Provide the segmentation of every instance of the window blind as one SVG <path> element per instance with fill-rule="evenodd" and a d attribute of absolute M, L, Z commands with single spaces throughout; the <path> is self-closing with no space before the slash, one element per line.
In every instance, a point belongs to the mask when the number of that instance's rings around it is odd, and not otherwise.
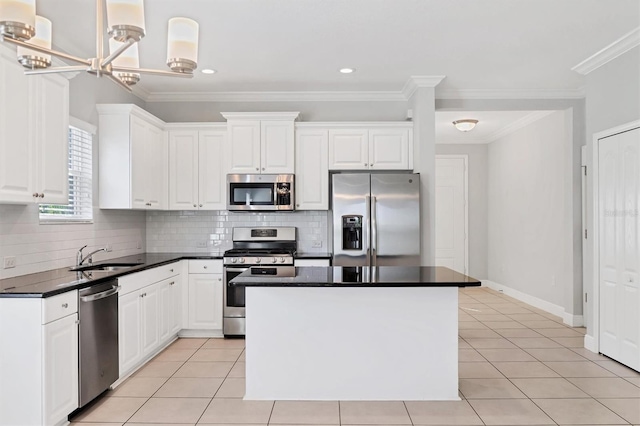
<path fill-rule="evenodd" d="M 93 221 L 92 198 L 92 134 L 76 127 L 70 125 L 68 136 L 68 185 L 69 203 L 65 205 L 57 204 L 40 204 L 40 220 L 46 222 L 89 222 Z"/>

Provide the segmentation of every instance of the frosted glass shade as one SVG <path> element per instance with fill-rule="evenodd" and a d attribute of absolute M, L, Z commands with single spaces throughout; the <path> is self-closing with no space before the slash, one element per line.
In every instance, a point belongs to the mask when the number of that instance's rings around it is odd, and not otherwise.
<path fill-rule="evenodd" d="M 106 0 L 108 33 L 119 41 L 124 41 L 128 38 L 133 38 L 139 41 L 145 34 L 145 25 L 143 0 Z"/>
<path fill-rule="evenodd" d="M 0 0 L 0 33 L 8 36 L 25 40 L 30 39 L 33 35 L 35 27 L 35 23 L 36 11 L 35 0 Z"/>
<path fill-rule="evenodd" d="M 35 34 L 29 41 L 29 43 L 43 48 L 51 49 L 52 41 L 52 24 L 50 20 L 40 16 L 35 16 Z M 51 63 L 51 55 L 43 53 L 24 47 L 18 46 L 17 51 L 18 60 L 25 66 L 29 68 L 41 68 L 49 66 Z"/>
<path fill-rule="evenodd" d="M 472 119 L 465 119 L 461 120 L 458 120 L 453 122 L 454 126 L 460 131 L 465 132 L 467 132 L 471 130 L 475 127 L 478 122 L 478 120 Z"/>
<path fill-rule="evenodd" d="M 135 43 L 128 48 L 112 62 L 112 67 L 120 67 L 139 68 L 139 57 L 138 44 Z M 114 71 L 114 74 L 127 84 L 130 85 L 136 84 L 140 79 L 140 74 L 136 73 L 123 73 Z M 124 44 L 113 39 L 109 39 L 109 43 L 110 53 L 112 53 L 119 49 Z"/>
<path fill-rule="evenodd" d="M 168 34 L 167 63 L 172 69 L 184 72 L 189 70 L 184 68 L 190 68 L 191 71 L 197 67 L 198 51 L 198 42 L 199 26 L 197 22 L 187 18 L 177 17 L 169 20 L 168 25 Z"/>

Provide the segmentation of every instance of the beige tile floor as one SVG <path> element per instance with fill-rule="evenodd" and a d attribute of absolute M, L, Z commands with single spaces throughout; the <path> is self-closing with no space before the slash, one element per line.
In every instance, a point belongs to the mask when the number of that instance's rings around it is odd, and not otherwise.
<path fill-rule="evenodd" d="M 559 318 L 486 288 L 460 289 L 459 306 L 459 387 L 462 400 L 442 402 L 408 401 L 244 401 L 244 340 L 202 339 L 179 339 L 116 389 L 109 392 L 71 420 L 73 426 L 174 424 L 261 425 L 600 425 L 640 425 L 640 374 L 604 357 L 582 349 L 584 329 L 565 327 Z"/>

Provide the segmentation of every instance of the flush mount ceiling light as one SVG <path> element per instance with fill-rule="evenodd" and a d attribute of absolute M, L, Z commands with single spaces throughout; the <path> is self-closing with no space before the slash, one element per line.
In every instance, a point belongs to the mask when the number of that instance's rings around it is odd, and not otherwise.
<path fill-rule="evenodd" d="M 459 120 L 453 121 L 453 125 L 460 131 L 465 132 L 467 132 L 471 130 L 475 127 L 478 122 L 478 120 L 474 119 L 461 119 L 463 120 Z"/>
<path fill-rule="evenodd" d="M 353 68 L 342 68 L 338 71 L 341 73 L 346 74 L 350 74 L 356 71 L 355 70 L 354 68 Z"/>
<path fill-rule="evenodd" d="M 172 71 L 139 68 L 139 64 L 137 43 L 145 36 L 145 28 L 143 0 L 96 0 L 96 54 L 94 58 L 85 59 L 51 49 L 51 21 L 36 15 L 35 0 L 0 0 L 0 40 L 17 45 L 18 61 L 28 69 L 25 74 L 37 74 L 86 71 L 100 77 L 105 76 L 130 92 L 130 86 L 138 82 L 141 74 L 165 76 L 192 77 L 197 65 L 199 24 L 191 19 L 179 17 L 170 19 L 168 25 L 167 64 Z M 51 67 L 51 55 L 77 63 L 82 65 Z M 104 28 L 105 20 L 104 13 L 105 9 L 109 42 L 109 54 L 105 55 Z"/>

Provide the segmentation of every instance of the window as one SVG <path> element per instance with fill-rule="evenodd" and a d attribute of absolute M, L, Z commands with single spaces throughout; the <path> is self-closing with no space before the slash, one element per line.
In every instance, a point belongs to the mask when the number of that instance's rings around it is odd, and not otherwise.
<path fill-rule="evenodd" d="M 39 216 L 41 223 L 62 223 L 71 222 L 76 223 L 80 222 L 91 223 L 93 219 L 92 198 L 92 143 L 94 130 L 91 125 L 71 119 L 68 136 L 68 187 L 69 203 L 65 205 L 59 204 L 40 204 L 39 211 Z"/>

